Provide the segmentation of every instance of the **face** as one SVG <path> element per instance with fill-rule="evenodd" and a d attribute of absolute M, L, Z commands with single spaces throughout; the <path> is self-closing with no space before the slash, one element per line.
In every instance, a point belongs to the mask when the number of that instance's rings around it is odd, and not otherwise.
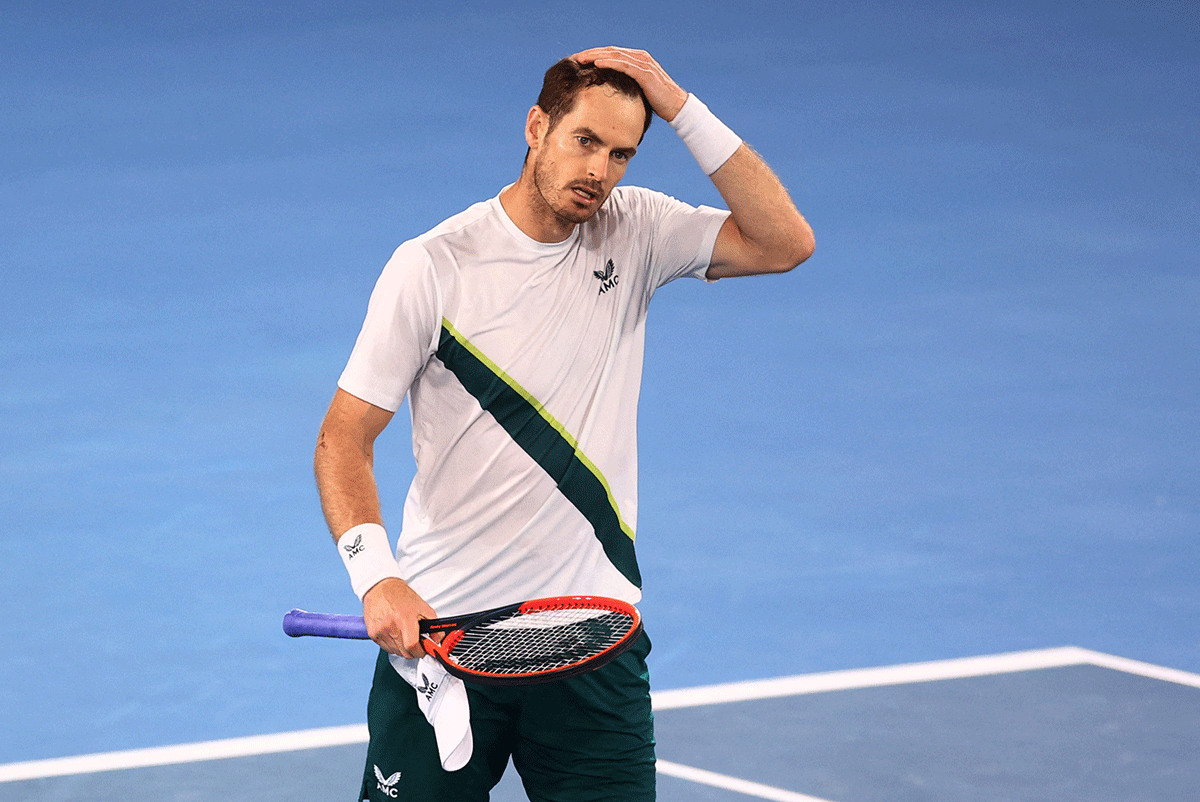
<path fill-rule="evenodd" d="M 645 111 L 640 100 L 623 95 L 607 86 L 592 86 L 581 91 L 572 109 L 550 129 L 548 117 L 536 107 L 531 113 L 526 134 L 530 147 L 534 186 L 546 210 L 564 224 L 577 224 L 591 219 L 623 176 L 643 134 Z"/>

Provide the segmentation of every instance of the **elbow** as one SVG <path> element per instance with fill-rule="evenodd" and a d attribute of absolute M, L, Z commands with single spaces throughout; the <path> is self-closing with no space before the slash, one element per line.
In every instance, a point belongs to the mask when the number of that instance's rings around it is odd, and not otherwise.
<path fill-rule="evenodd" d="M 793 236 L 789 238 L 786 247 L 780 248 L 766 266 L 766 272 L 779 273 L 789 272 L 811 257 L 815 250 L 815 240 L 810 228 L 805 226 Z"/>
<path fill-rule="evenodd" d="M 798 238 L 795 244 L 795 249 L 791 255 L 792 263 L 788 270 L 790 270 L 802 263 L 811 257 L 815 251 L 815 239 L 811 230 L 806 227 L 806 229 L 802 236 Z"/>
<path fill-rule="evenodd" d="M 795 261 L 792 267 L 798 266 L 812 256 L 815 250 L 815 240 L 812 228 L 803 217 L 799 218 L 792 240 L 794 248 L 792 255 Z"/>

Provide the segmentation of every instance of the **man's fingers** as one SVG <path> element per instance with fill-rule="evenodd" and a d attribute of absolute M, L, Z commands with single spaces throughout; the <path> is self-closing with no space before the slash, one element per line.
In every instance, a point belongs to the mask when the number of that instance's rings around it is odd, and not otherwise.
<path fill-rule="evenodd" d="M 593 63 L 597 66 L 613 68 L 625 72 L 637 71 L 648 75 L 652 73 L 658 66 L 654 59 L 645 51 L 614 47 L 602 47 L 589 49 L 576 54 L 570 58 L 581 63 Z"/>
<path fill-rule="evenodd" d="M 426 653 L 420 631 L 420 620 L 436 618 L 436 613 L 406 583 L 398 579 L 385 579 L 369 590 L 363 597 L 364 617 L 370 638 L 386 651 L 406 658 L 423 657 Z"/>
<path fill-rule="evenodd" d="M 589 63 L 595 60 L 598 56 L 619 52 L 632 52 L 627 49 L 612 46 L 590 48 L 575 54 L 570 58 L 583 63 Z"/>
<path fill-rule="evenodd" d="M 635 79 L 641 87 L 654 111 L 661 117 L 669 121 L 677 114 L 687 98 L 687 93 L 675 83 L 652 56 L 645 51 L 610 46 L 585 50 L 570 57 L 581 63 L 591 63 L 598 67 L 618 70 Z"/>
<path fill-rule="evenodd" d="M 427 654 L 424 645 L 424 639 L 416 628 L 409 630 L 405 627 L 393 624 L 382 626 L 375 630 L 368 629 L 369 636 L 385 651 L 407 658 L 420 658 Z"/>
<path fill-rule="evenodd" d="M 416 642 L 411 644 L 403 644 L 394 650 L 386 649 L 385 650 L 399 655 L 406 658 L 414 659 L 418 659 L 427 655 L 424 645 L 423 639 L 419 638 Z"/>

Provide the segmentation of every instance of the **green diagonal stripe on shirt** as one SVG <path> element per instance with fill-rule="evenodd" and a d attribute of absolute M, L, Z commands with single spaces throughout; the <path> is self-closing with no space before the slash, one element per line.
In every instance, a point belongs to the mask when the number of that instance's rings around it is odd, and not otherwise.
<path fill-rule="evenodd" d="M 633 543 L 634 533 L 621 518 L 616 501 L 602 473 L 581 451 L 578 443 L 551 414 L 518 383 L 492 362 L 455 329 L 449 321 L 443 319 L 436 357 L 457 377 L 464 387 L 513 439 L 556 483 L 560 491 L 584 516 L 592 525 L 596 535 L 610 561 L 631 583 L 640 588 L 641 579 L 635 556 Z"/>

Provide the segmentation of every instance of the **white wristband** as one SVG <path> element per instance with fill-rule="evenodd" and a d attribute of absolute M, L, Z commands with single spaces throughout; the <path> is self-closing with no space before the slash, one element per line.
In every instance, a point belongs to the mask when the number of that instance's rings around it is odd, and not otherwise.
<path fill-rule="evenodd" d="M 401 578 L 395 556 L 390 546 L 386 530 L 379 524 L 367 523 L 355 526 L 343 533 L 337 541 L 338 551 L 349 574 L 354 592 L 361 600 L 368 590 L 380 581 L 389 577 Z"/>
<path fill-rule="evenodd" d="M 693 94 L 689 94 L 682 108 L 669 123 L 683 141 L 706 174 L 711 175 L 725 163 L 742 144 L 742 140 L 718 118 Z"/>

